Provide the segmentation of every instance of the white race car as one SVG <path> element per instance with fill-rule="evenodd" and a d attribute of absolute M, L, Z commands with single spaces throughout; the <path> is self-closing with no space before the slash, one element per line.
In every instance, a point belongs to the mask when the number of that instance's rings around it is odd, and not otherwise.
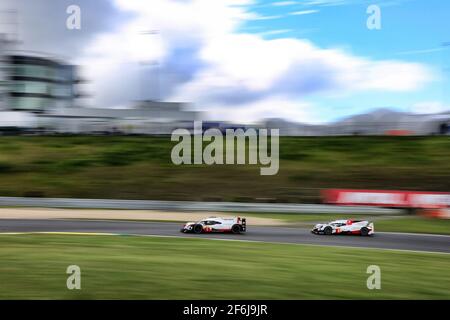
<path fill-rule="evenodd" d="M 374 234 L 374 226 L 373 222 L 366 221 L 352 220 L 337 220 L 327 223 L 316 224 L 311 231 L 312 233 L 317 234 L 331 235 L 334 234 L 354 234 L 364 236 L 369 236 Z"/>
<path fill-rule="evenodd" d="M 236 217 L 210 217 L 203 220 L 196 222 L 188 222 L 184 225 L 180 231 L 184 233 L 231 233 L 238 234 L 246 231 L 246 218 Z"/>

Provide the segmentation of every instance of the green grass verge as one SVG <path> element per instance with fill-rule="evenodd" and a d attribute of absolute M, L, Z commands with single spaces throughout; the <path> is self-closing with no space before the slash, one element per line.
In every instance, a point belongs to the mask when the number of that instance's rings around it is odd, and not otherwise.
<path fill-rule="evenodd" d="M 260 165 L 192 165 L 174 166 L 170 158 L 172 148 L 177 142 L 170 142 L 170 137 L 76 137 L 0 137 L 0 195 L 9 196 L 73 197 L 86 198 L 197 200 L 252 201 L 256 199 L 273 199 L 277 201 L 299 203 L 320 202 L 320 188 L 403 189 L 439 191 L 450 191 L 448 175 L 450 171 L 450 137 L 281 137 L 280 142 L 280 170 L 276 176 L 260 176 Z"/>
<path fill-rule="evenodd" d="M 116 236 L 52 235 L 0 235 L 0 299 L 450 299 L 450 255 L 380 250 L 241 242 L 214 241 L 210 240 Z M 82 273 L 81 291 L 66 289 L 67 265 L 79 265 Z M 382 290 L 368 290 L 366 286 L 367 277 L 366 270 L 369 265 L 377 265 L 381 267 Z"/>

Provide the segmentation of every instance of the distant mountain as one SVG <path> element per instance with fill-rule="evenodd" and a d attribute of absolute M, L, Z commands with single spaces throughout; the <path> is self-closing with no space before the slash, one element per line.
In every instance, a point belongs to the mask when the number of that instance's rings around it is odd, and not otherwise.
<path fill-rule="evenodd" d="M 350 116 L 336 122 L 337 124 L 341 124 L 357 122 L 363 123 L 372 122 L 389 122 L 398 121 L 403 118 L 415 115 L 411 113 L 396 111 L 391 109 L 385 108 L 380 108 L 367 113 L 358 115 Z"/>

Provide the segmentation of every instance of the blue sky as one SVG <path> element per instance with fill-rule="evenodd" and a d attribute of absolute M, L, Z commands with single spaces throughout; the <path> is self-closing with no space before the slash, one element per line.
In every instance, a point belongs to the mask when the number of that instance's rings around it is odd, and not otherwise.
<path fill-rule="evenodd" d="M 138 98 L 188 102 L 212 120 L 230 120 L 240 122 L 254 122 L 268 117 L 300 122 L 325 122 L 379 108 L 388 108 L 419 113 L 443 112 L 450 110 L 450 46 L 444 48 L 441 43 L 450 42 L 450 1 L 442 0 L 282 0 L 278 1 L 258 0 L 76 0 L 81 10 L 81 30 L 75 31 L 66 29 L 66 7 L 74 3 L 70 0 L 9 0 L 0 3 L 0 7 L 16 7 L 20 12 L 20 27 L 23 49 L 41 51 L 60 56 L 81 66 L 82 76 L 88 80 L 89 106 L 110 108 L 129 106 Z M 381 30 L 369 30 L 366 26 L 368 6 L 376 4 L 381 8 Z M 159 30 L 151 35 L 142 31 Z"/>
<path fill-rule="evenodd" d="M 268 39 L 291 37 L 307 39 L 322 48 L 332 48 L 339 47 L 353 54 L 374 59 L 390 59 L 422 63 L 428 65 L 435 71 L 437 79 L 420 89 L 413 92 L 401 93 L 360 93 L 338 99 L 334 97 L 330 99 L 320 95 L 308 98 L 320 106 L 315 110 L 320 114 L 329 113 L 324 118 L 334 119 L 353 113 L 363 112 L 371 108 L 391 107 L 408 112 L 418 101 L 439 102 L 443 107 L 450 106 L 450 47 L 443 47 L 443 43 L 450 42 L 450 2 L 442 0 L 409 0 L 367 1 L 363 0 L 279 1 L 261 0 L 251 6 L 253 11 L 268 19 L 250 20 L 241 27 L 241 31 L 261 34 Z M 377 4 L 381 9 L 382 28 L 378 30 L 369 30 L 366 26 L 367 15 L 366 10 L 370 4 Z"/>

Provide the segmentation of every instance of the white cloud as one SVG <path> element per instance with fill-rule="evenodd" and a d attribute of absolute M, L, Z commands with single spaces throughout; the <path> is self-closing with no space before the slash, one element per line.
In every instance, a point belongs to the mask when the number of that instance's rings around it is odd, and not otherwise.
<path fill-rule="evenodd" d="M 414 90 L 430 79 L 431 75 L 427 69 L 419 64 L 390 61 L 374 61 L 349 55 L 341 50 L 321 49 L 304 40 L 292 39 L 283 39 L 265 40 L 256 35 L 242 34 L 231 34 L 223 38 L 212 39 L 201 49 L 201 58 L 209 66 L 196 74 L 193 80 L 179 88 L 179 97 L 187 97 L 194 101 L 202 100 L 209 103 L 219 99 L 227 99 L 237 104 L 239 96 L 245 99 L 257 98 L 266 95 L 283 94 L 289 97 L 303 98 L 308 94 L 327 91 L 351 92 L 369 90 L 396 91 L 403 91 Z"/>
<path fill-rule="evenodd" d="M 274 29 L 276 30 L 271 30 L 258 33 L 258 35 L 264 36 L 273 35 L 278 35 L 288 33 L 293 31 L 295 30 L 289 29 Z"/>
<path fill-rule="evenodd" d="M 303 10 L 301 11 L 296 11 L 288 13 L 291 15 L 305 15 L 317 13 L 320 11 L 318 10 Z"/>
<path fill-rule="evenodd" d="M 222 1 L 200 0 L 183 1 L 175 0 L 154 0 L 150 1 L 128 0 L 115 0 L 119 8 L 133 14 L 134 18 L 120 27 L 118 31 L 99 35 L 85 51 L 82 62 L 89 67 L 89 79 L 93 80 L 94 92 L 98 93 L 95 104 L 102 106 L 116 106 L 138 98 L 140 70 L 138 66 L 140 61 L 158 61 L 164 73 L 163 85 L 169 92 L 165 98 L 192 102 L 213 114 L 231 115 L 251 119 L 280 115 L 300 122 L 305 115 L 305 108 L 312 108 L 305 102 L 311 94 L 324 92 L 349 94 L 362 91 L 410 91 L 421 87 L 432 78 L 432 72 L 424 65 L 400 61 L 376 60 L 356 56 L 339 49 L 323 49 L 304 39 L 289 38 L 268 40 L 257 34 L 238 33 L 238 29 L 246 21 L 257 17 L 246 4 L 253 2 L 242 0 L 226 0 Z M 145 30 L 160 30 L 158 35 L 142 35 Z M 178 81 L 171 81 L 169 75 L 176 77 Z"/>
<path fill-rule="evenodd" d="M 439 48 L 422 49 L 406 51 L 397 52 L 396 54 L 399 55 L 410 55 L 425 54 L 439 52 L 445 50 L 444 46 Z"/>
<path fill-rule="evenodd" d="M 277 1 L 270 4 L 273 6 L 289 6 L 294 5 L 299 3 L 296 1 Z"/>
<path fill-rule="evenodd" d="M 337 6 L 346 5 L 357 2 L 359 1 L 351 0 L 312 0 L 310 1 L 305 2 L 302 4 L 309 6 Z"/>
<path fill-rule="evenodd" d="M 283 15 L 277 15 L 265 16 L 254 13 L 251 13 L 248 17 L 247 19 L 250 20 L 270 20 L 279 19 L 283 17 Z"/>

